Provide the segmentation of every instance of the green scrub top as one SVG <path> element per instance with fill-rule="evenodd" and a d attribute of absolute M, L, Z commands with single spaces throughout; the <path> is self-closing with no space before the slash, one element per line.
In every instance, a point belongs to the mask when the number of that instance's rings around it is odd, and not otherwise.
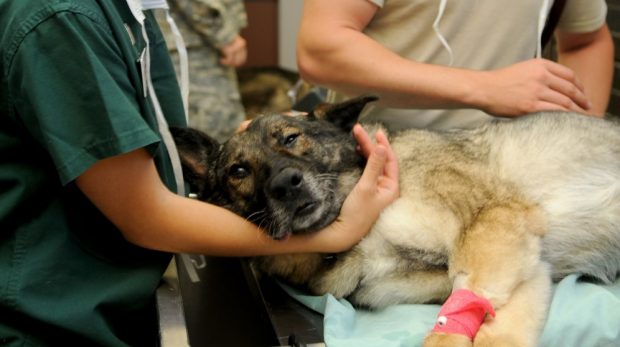
<path fill-rule="evenodd" d="M 121 234 L 90 202 L 75 186 L 74 180 L 98 160 L 144 147 L 153 155 L 162 180 L 172 191 L 176 190 L 169 158 L 159 135 L 152 104 L 144 96 L 139 59 L 145 46 L 140 25 L 134 18 L 124 0 L 0 0 L 0 179 L 0 346 L 154 346 L 157 338 L 154 292 L 171 258 L 170 254 L 147 250 L 128 243 Z M 152 78 L 162 108 L 170 125 L 185 126 L 181 96 L 174 70 L 161 34 L 151 13 L 147 13 L 146 25 L 151 49 Z"/>

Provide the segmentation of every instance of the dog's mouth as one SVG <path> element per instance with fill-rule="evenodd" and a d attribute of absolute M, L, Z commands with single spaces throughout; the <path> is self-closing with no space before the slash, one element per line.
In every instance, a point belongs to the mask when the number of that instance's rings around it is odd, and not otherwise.
<path fill-rule="evenodd" d="M 337 215 L 339 208 L 335 208 L 331 203 L 331 199 L 327 198 L 324 200 L 313 200 L 300 204 L 291 216 L 291 232 L 294 234 L 310 233 L 319 231 L 333 221 Z"/>
<path fill-rule="evenodd" d="M 318 202 L 314 201 L 310 201 L 302 204 L 297 208 L 294 214 L 295 218 L 303 217 L 312 214 L 319 206 Z"/>
<path fill-rule="evenodd" d="M 332 199 L 320 200 L 313 199 L 294 204 L 285 207 L 281 207 L 274 211 L 272 222 L 268 224 L 269 228 L 268 232 L 271 238 L 275 240 L 286 240 L 290 235 L 297 234 L 305 234 L 319 231 L 333 221 L 337 215 L 338 209 L 335 209 L 336 213 L 333 213 L 334 209 L 328 201 Z"/>

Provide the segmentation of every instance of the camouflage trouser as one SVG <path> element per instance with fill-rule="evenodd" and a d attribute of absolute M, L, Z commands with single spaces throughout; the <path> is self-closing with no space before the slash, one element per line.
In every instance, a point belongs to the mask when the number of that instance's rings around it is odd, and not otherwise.
<path fill-rule="evenodd" d="M 207 46 L 188 48 L 189 62 L 189 126 L 200 129 L 221 142 L 231 136 L 246 116 L 241 100 L 237 83 L 236 73 L 234 68 L 222 66 L 217 63 L 217 54 L 215 50 Z M 176 52 L 170 52 L 177 67 L 178 57 Z"/>
<path fill-rule="evenodd" d="M 172 14 L 187 45 L 189 64 L 189 126 L 202 130 L 219 141 L 225 140 L 232 135 L 239 125 L 247 117 L 241 101 L 235 69 L 219 64 L 219 57 L 218 50 L 211 44 L 201 39 L 200 35 L 178 14 L 173 6 Z M 169 49 L 176 68 L 179 68 L 178 55 L 170 28 L 166 22 L 164 14 L 160 11 L 155 14 L 164 34 Z"/>

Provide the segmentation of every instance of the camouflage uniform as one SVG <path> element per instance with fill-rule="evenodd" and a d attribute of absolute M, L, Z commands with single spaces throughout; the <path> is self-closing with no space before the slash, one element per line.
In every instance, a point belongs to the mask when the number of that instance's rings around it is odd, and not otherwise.
<path fill-rule="evenodd" d="M 171 13 L 180 30 L 187 47 L 189 62 L 189 125 L 204 131 L 219 140 L 227 139 L 245 118 L 245 113 L 239 92 L 235 69 L 231 67 L 221 65 L 219 61 L 220 57 L 218 48 L 222 47 L 233 40 L 240 30 L 247 25 L 247 17 L 242 0 L 168 0 Z M 160 15 L 158 19 L 173 59 L 178 67 L 178 56 L 171 31 L 165 17 Z"/>

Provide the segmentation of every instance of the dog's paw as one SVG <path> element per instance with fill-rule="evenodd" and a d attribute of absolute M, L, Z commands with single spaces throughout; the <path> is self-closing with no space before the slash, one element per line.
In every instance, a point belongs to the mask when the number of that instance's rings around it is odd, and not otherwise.
<path fill-rule="evenodd" d="M 463 335 L 453 334 L 448 334 L 430 333 L 424 340 L 423 347 L 472 347 L 472 341 L 467 337 Z"/>

